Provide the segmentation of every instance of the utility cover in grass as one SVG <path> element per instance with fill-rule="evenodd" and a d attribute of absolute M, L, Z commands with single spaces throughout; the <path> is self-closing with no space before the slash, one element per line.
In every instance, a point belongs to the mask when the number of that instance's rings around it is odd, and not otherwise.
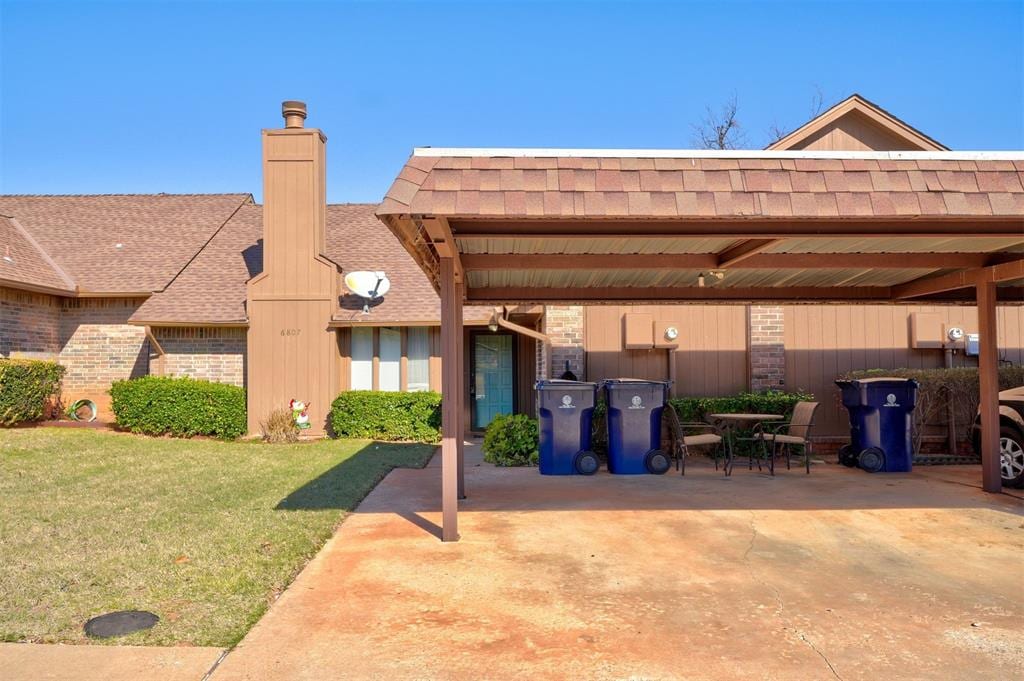
<path fill-rule="evenodd" d="M 128 610 L 109 613 L 92 618 L 85 623 L 84 630 L 88 636 L 100 638 L 107 638 L 124 635 L 151 628 L 159 621 L 159 617 L 152 612 L 133 610 Z"/>

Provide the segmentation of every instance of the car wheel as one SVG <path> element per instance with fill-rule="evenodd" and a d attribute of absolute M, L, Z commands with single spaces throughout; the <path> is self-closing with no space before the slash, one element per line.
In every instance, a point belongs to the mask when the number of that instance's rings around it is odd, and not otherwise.
<path fill-rule="evenodd" d="M 1001 475 L 1004 486 L 1012 487 L 1024 487 L 1024 437 L 1011 427 L 1003 426 L 1000 430 Z"/>

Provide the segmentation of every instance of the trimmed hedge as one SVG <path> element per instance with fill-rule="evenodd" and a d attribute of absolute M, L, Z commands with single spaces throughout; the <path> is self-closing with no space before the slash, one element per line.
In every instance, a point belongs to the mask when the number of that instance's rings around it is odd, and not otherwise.
<path fill-rule="evenodd" d="M 769 391 L 756 393 L 744 392 L 734 396 L 714 397 L 695 397 L 675 398 L 668 400 L 676 409 L 682 422 L 704 422 L 708 413 L 755 413 L 782 414 L 788 418 L 799 401 L 814 401 L 814 396 L 808 393 L 775 391 Z"/>
<path fill-rule="evenodd" d="M 501 467 L 520 466 L 537 466 L 539 461 L 539 443 L 538 420 L 523 414 L 514 415 L 497 415 L 486 429 L 482 448 L 485 461 Z"/>
<path fill-rule="evenodd" d="M 0 426 L 10 426 L 20 422 L 38 420 L 44 416 L 45 408 L 48 400 L 59 395 L 65 368 L 55 362 L 19 359 L 0 359 Z"/>
<path fill-rule="evenodd" d="M 441 416 L 441 395 L 435 392 L 407 392 L 347 391 L 342 393 L 333 401 L 330 416 L 332 434 L 336 437 L 342 437 L 394 441 L 436 442 L 440 440 Z"/>
<path fill-rule="evenodd" d="M 136 379 L 117 381 L 111 386 L 112 408 L 118 426 L 132 432 L 153 435 L 170 435 L 180 437 L 203 435 L 233 440 L 247 432 L 246 393 L 242 387 L 188 378 L 146 376 Z"/>

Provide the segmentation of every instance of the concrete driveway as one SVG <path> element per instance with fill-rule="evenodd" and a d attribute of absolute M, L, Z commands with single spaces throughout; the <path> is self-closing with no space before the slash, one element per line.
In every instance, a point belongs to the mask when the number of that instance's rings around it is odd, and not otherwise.
<path fill-rule="evenodd" d="M 729 480 L 706 465 L 692 465 L 686 477 L 541 477 L 536 470 L 469 465 L 458 544 L 438 541 L 440 475 L 437 456 L 428 469 L 391 472 L 212 676 L 213 681 L 248 679 L 998 679 L 1020 678 L 1024 658 L 1024 506 L 1018 497 L 986 495 L 974 487 L 979 469 L 921 469 L 913 474 L 871 475 L 831 465 L 815 465 L 812 475 L 782 471 L 775 479 L 739 467 Z"/>

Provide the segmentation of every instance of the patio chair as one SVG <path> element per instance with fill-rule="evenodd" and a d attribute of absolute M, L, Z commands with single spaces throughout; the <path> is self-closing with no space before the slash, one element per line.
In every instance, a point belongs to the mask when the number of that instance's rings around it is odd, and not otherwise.
<path fill-rule="evenodd" d="M 681 475 L 685 475 L 685 460 L 689 453 L 689 447 L 715 446 L 713 457 L 716 471 L 718 467 L 718 455 L 724 439 L 720 429 L 717 425 L 704 422 L 697 423 L 687 422 L 681 422 L 675 409 L 669 402 L 664 411 L 667 416 L 672 444 L 671 453 L 676 463 L 676 469 L 681 471 Z M 687 434 L 688 430 L 711 431 L 692 434 Z"/>
<path fill-rule="evenodd" d="M 787 469 L 791 469 L 792 447 L 798 447 L 802 448 L 806 473 L 810 474 L 810 458 L 812 451 L 812 442 L 810 438 L 810 433 L 814 424 L 814 418 L 819 402 L 798 402 L 795 407 L 790 422 L 778 423 L 759 424 L 755 429 L 754 438 L 761 441 L 763 448 L 771 442 L 771 452 L 768 457 L 769 469 L 774 475 L 774 461 L 781 445 L 785 452 Z"/>

